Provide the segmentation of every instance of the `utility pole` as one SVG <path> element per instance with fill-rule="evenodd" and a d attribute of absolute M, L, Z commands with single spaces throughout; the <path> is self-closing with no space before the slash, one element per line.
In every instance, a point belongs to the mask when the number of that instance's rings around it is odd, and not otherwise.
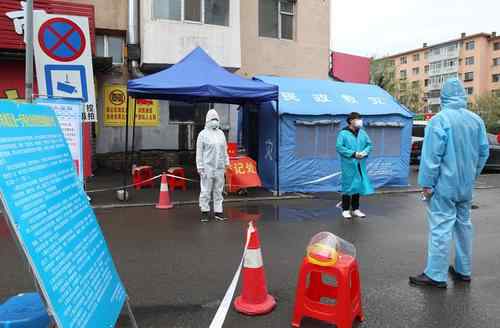
<path fill-rule="evenodd" d="M 34 59 L 33 30 L 33 0 L 26 0 L 25 15 L 25 24 L 24 28 L 25 42 L 25 98 L 26 102 L 31 103 L 33 100 L 33 65 Z"/>

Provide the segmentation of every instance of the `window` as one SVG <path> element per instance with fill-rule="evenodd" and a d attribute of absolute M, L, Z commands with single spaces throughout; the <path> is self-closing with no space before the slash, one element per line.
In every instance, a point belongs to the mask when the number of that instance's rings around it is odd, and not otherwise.
<path fill-rule="evenodd" d="M 407 58 L 408 57 L 404 56 L 400 58 L 400 64 L 407 64 Z"/>
<path fill-rule="evenodd" d="M 425 73 L 428 73 L 429 71 L 430 66 L 429 65 L 425 65 L 424 70 Z"/>
<path fill-rule="evenodd" d="M 420 59 L 420 54 L 414 54 L 413 57 L 413 61 L 419 61 Z"/>
<path fill-rule="evenodd" d="M 182 4 L 183 0 L 154 0 L 153 5 L 153 17 L 159 19 L 181 20 L 182 10 Z"/>
<path fill-rule="evenodd" d="M 446 60 L 443 62 L 443 66 L 445 69 L 449 68 L 453 68 L 457 66 L 457 59 L 448 59 L 450 60 Z"/>
<path fill-rule="evenodd" d="M 416 89 L 420 87 L 420 82 L 418 81 L 413 81 L 412 84 L 412 89 Z"/>
<path fill-rule="evenodd" d="M 432 50 L 432 54 L 435 55 L 440 55 L 441 53 L 441 48 L 436 48 Z"/>
<path fill-rule="evenodd" d="M 474 65 L 475 59 L 474 57 L 466 57 L 465 61 L 465 65 Z"/>
<path fill-rule="evenodd" d="M 428 59 L 430 51 L 428 50 L 426 51 L 425 51 L 424 55 L 424 59 Z"/>
<path fill-rule="evenodd" d="M 390 157 L 399 157 L 401 152 L 401 128 L 393 127 L 386 127 L 368 126 L 366 131 L 372 141 L 373 149 L 370 155 L 373 157 L 389 156 Z"/>
<path fill-rule="evenodd" d="M 439 98 L 441 95 L 441 90 L 433 90 L 429 92 L 429 98 Z"/>
<path fill-rule="evenodd" d="M 204 122 L 204 118 L 209 109 L 209 104 L 205 103 L 193 104 L 183 102 L 171 101 L 169 103 L 169 119 L 171 123 L 177 123 L 200 122 Z"/>
<path fill-rule="evenodd" d="M 153 17 L 157 19 L 167 19 L 169 20 L 197 22 L 208 24 L 224 26 L 229 26 L 229 4 L 230 0 L 153 0 Z M 202 15 L 202 8 L 204 8 L 204 15 Z"/>
<path fill-rule="evenodd" d="M 493 83 L 496 83 L 500 82 L 500 74 L 494 74 L 493 73 L 492 78 Z"/>
<path fill-rule="evenodd" d="M 324 122 L 315 124 L 315 122 L 296 122 L 296 148 L 295 152 L 297 157 L 302 158 L 324 158 L 333 159 L 337 157 L 336 148 L 336 141 L 337 135 L 340 130 L 340 124 L 326 121 Z"/>
<path fill-rule="evenodd" d="M 467 87 L 466 89 L 465 87 L 466 94 L 469 96 L 473 95 L 474 90 L 473 87 Z"/>
<path fill-rule="evenodd" d="M 402 82 L 401 84 L 400 82 L 400 91 L 402 92 L 406 92 L 407 88 L 407 84 L 406 82 Z"/>
<path fill-rule="evenodd" d="M 224 26 L 229 26 L 229 0 L 205 0 L 205 18 L 204 23 L 207 24 L 217 25 Z"/>
<path fill-rule="evenodd" d="M 405 70 L 401 70 L 400 73 L 400 78 L 401 80 L 405 80 L 407 77 L 407 71 Z"/>
<path fill-rule="evenodd" d="M 500 89 L 495 89 L 497 90 L 492 90 L 492 94 L 498 97 L 500 97 Z"/>
<path fill-rule="evenodd" d="M 96 55 L 99 57 L 112 57 L 112 64 L 124 64 L 123 52 L 124 42 L 122 37 L 117 36 L 101 35 L 96 35 Z"/>
<path fill-rule="evenodd" d="M 417 68 L 413 68 L 412 71 L 413 75 L 418 75 L 420 71 L 419 67 L 415 67 Z"/>
<path fill-rule="evenodd" d="M 472 72 L 468 72 L 464 74 L 464 82 L 469 82 L 474 80 L 474 73 Z"/>
<path fill-rule="evenodd" d="M 466 42 L 466 50 L 474 50 L 475 48 L 475 41 L 468 41 L 470 42 Z"/>
<path fill-rule="evenodd" d="M 428 87 L 429 85 L 429 79 L 425 79 L 424 83 L 425 87 Z"/>
<path fill-rule="evenodd" d="M 495 51 L 500 50 L 500 42 L 495 42 L 494 45 L 494 49 Z"/>
<path fill-rule="evenodd" d="M 201 0 L 184 0 L 184 20 L 196 22 L 201 22 Z"/>
<path fill-rule="evenodd" d="M 259 0 L 259 35 L 263 37 L 268 37 L 294 40 L 295 5 L 294 1 L 290 0 Z"/>
<path fill-rule="evenodd" d="M 493 66 L 500 66 L 500 57 L 496 58 L 494 58 L 493 61 Z"/>

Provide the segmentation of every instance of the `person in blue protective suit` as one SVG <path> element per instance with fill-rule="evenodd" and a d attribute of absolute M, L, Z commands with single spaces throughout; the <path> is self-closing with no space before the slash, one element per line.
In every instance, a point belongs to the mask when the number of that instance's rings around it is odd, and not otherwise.
<path fill-rule="evenodd" d="M 230 164 L 227 149 L 227 142 L 223 131 L 219 129 L 220 123 L 218 114 L 214 109 L 210 109 L 206 116 L 206 124 L 204 129 L 199 134 L 197 139 L 196 158 L 197 169 L 200 176 L 200 189 L 199 204 L 201 211 L 201 222 L 208 222 L 210 217 L 210 203 L 213 198 L 214 218 L 219 221 L 223 221 L 227 219 L 223 216 L 223 191 L 225 179 L 225 171 Z"/>
<path fill-rule="evenodd" d="M 342 214 L 345 219 L 351 219 L 352 215 L 362 218 L 367 216 L 359 209 L 360 205 L 360 195 L 368 195 L 374 192 L 373 188 L 368 177 L 366 165 L 366 159 L 369 155 L 372 149 L 372 143 L 367 133 L 362 129 L 363 122 L 359 113 L 354 112 L 349 115 L 347 121 L 349 125 L 338 134 L 336 145 L 336 149 L 341 158 L 342 186 Z"/>
<path fill-rule="evenodd" d="M 460 81 L 453 77 L 444 84 L 441 94 L 441 112 L 433 117 L 426 128 L 418 179 L 419 184 L 423 189 L 423 198 L 427 203 L 427 212 L 429 228 L 427 263 L 424 273 L 410 278 L 410 283 L 414 285 L 447 288 L 448 271 L 455 281 L 471 282 L 471 265 L 473 228 L 470 215 L 473 188 L 476 179 L 483 169 L 489 155 L 489 148 L 485 125 L 481 118 L 467 109 L 467 97 Z M 455 239 L 456 258 L 454 266 L 449 266 L 450 244 L 454 235 Z"/>

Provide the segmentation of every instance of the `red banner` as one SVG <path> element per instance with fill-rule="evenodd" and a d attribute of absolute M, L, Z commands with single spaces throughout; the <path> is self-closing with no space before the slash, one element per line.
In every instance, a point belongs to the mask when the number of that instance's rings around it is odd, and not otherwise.
<path fill-rule="evenodd" d="M 226 174 L 229 192 L 235 192 L 239 190 L 244 188 L 257 187 L 261 187 L 262 183 L 260 178 L 257 173 L 256 162 L 248 157 L 237 157 L 235 158 L 230 158 L 230 168 Z"/>

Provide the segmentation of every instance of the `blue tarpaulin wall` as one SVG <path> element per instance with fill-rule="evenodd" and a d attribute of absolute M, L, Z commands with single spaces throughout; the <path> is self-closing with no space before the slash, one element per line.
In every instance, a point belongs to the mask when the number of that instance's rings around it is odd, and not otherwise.
<path fill-rule="evenodd" d="M 279 106 L 279 134 L 276 130 L 278 126 L 276 121 L 278 106 L 270 102 L 261 104 L 258 114 L 259 147 L 258 154 L 259 173 L 266 188 L 276 191 L 276 152 L 279 147 L 279 183 L 281 192 L 319 192 L 340 191 L 341 182 L 340 162 L 335 145 L 338 132 L 347 125 L 346 120 L 348 114 L 354 111 L 359 112 L 363 115 L 364 125 L 374 144 L 374 148 L 368 160 L 368 174 L 375 187 L 408 185 L 410 155 L 411 147 L 412 113 L 400 104 L 389 94 L 379 87 L 370 85 L 342 83 L 330 81 L 267 77 L 260 76 L 255 79 L 279 86 L 280 93 Z M 247 111 L 243 111 L 241 126 L 244 137 L 248 116 Z M 280 137 L 279 146 L 275 143 L 278 133 Z"/>

